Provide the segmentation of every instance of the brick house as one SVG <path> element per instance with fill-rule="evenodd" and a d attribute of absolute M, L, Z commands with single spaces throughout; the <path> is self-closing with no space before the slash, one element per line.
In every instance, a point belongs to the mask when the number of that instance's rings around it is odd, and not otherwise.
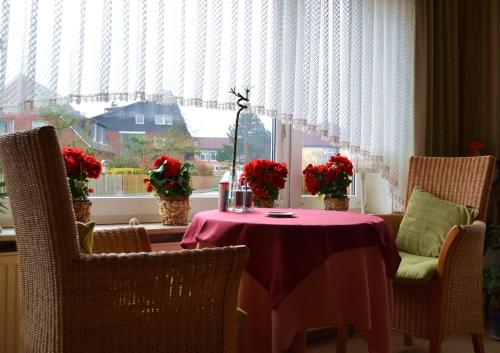
<path fill-rule="evenodd" d="M 193 143 L 198 147 L 199 151 L 195 155 L 195 160 L 204 162 L 212 166 L 214 171 L 219 171 L 225 167 L 225 162 L 217 162 L 217 152 L 230 142 L 227 137 L 193 137 Z"/>
<path fill-rule="evenodd" d="M 179 107 L 177 104 L 160 104 L 153 102 L 136 102 L 122 107 L 113 106 L 107 108 L 105 113 L 92 117 L 92 121 L 103 127 L 106 141 L 115 155 L 122 154 L 127 146 L 134 143 L 134 137 L 149 137 L 154 141 L 154 145 L 161 145 L 164 132 L 175 131 L 190 139 L 191 137 Z"/>
<path fill-rule="evenodd" d="M 16 78 L 7 84 L 4 95 L 4 105 L 0 117 L 0 135 L 15 132 L 23 131 L 47 125 L 59 125 L 53 119 L 58 119 L 56 114 L 49 118 L 42 113 L 46 107 L 36 105 L 26 104 L 29 79 L 20 73 Z M 72 117 L 73 123 L 65 128 L 58 131 L 61 146 L 70 146 L 86 150 L 92 149 L 97 158 L 102 159 L 110 158 L 112 155 L 111 150 L 105 139 L 104 130 L 104 126 L 87 118 L 78 112 L 69 104 L 53 104 L 52 107 L 55 107 L 66 115 Z M 49 97 L 53 96 L 47 88 L 35 82 L 34 84 L 36 95 Z"/>

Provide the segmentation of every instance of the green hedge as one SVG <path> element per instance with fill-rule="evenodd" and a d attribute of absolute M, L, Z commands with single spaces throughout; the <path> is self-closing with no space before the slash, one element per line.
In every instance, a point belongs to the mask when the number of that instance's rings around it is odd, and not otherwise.
<path fill-rule="evenodd" d="M 108 168 L 107 170 L 107 174 L 116 174 L 120 175 L 127 174 L 145 174 L 145 170 L 141 168 Z"/>

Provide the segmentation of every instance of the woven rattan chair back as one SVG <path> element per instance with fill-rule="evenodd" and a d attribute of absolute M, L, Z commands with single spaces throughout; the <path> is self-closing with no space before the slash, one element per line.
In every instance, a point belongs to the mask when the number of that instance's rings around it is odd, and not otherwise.
<path fill-rule="evenodd" d="M 0 136 L 0 157 L 10 198 L 18 246 L 21 291 L 22 353 L 107 353 L 111 352 L 130 353 L 234 353 L 236 349 L 236 302 L 240 278 L 248 257 L 248 250 L 244 247 L 232 247 L 173 252 L 153 252 L 81 255 L 78 246 L 76 226 L 65 170 L 55 130 L 51 127 L 43 127 L 35 130 Z"/>
<path fill-rule="evenodd" d="M 152 250 L 148 235 L 144 227 L 131 227 L 127 228 L 123 228 L 103 230 L 95 231 L 93 238 L 93 254 L 104 253 L 124 253 L 145 252 L 149 252 Z"/>
<path fill-rule="evenodd" d="M 495 158 L 491 156 L 465 157 L 421 157 L 413 156 L 410 161 L 406 203 L 408 202 L 414 187 L 421 187 L 426 191 L 446 200 L 472 207 L 479 211 L 478 220 L 485 220 L 489 196 L 490 184 L 494 170 Z"/>
<path fill-rule="evenodd" d="M 55 131 L 52 127 L 45 127 L 40 129 L 17 133 L 0 137 L 0 158 L 3 168 L 13 216 L 20 267 L 21 306 L 24 327 L 28 328 L 24 333 L 24 340 L 36 340 L 36 332 L 29 329 L 42 325 L 52 328 L 53 339 L 61 338 L 63 327 L 57 322 L 62 316 L 63 301 L 58 291 L 60 277 L 68 268 L 66 264 L 79 257 L 79 250 L 75 220 L 64 165 Z M 50 305 L 40 305 L 40 303 L 50 303 Z"/>

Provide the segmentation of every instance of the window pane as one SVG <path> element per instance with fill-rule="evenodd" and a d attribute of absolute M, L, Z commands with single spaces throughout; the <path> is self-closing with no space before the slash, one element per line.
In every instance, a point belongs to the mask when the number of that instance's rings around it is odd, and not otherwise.
<path fill-rule="evenodd" d="M 14 131 L 14 121 L 12 120 L 0 120 L 0 135 L 11 133 Z"/>
<path fill-rule="evenodd" d="M 193 144 L 196 150 L 194 156 L 195 174 L 193 178 L 193 185 L 196 189 L 194 193 L 217 196 L 218 182 L 222 179 L 229 180 L 233 151 L 234 126 L 236 113 L 231 111 L 222 111 L 187 107 L 181 108 L 192 136 Z M 251 159 L 272 159 L 272 119 L 267 117 L 261 117 L 256 114 L 248 113 L 241 113 L 239 122 L 237 152 L 237 169 L 240 173 L 242 166 Z"/>
<path fill-rule="evenodd" d="M 41 127 L 49 125 L 47 124 L 49 123 L 45 120 L 33 120 L 32 123 L 32 127 L 33 129 Z"/>
<path fill-rule="evenodd" d="M 135 117 L 135 123 L 138 124 L 144 124 L 144 114 L 136 114 Z"/>

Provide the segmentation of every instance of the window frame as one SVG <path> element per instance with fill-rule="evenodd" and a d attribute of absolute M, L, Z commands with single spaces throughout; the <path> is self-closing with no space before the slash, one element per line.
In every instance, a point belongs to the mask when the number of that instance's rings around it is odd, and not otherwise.
<path fill-rule="evenodd" d="M 136 113 L 138 114 L 135 114 L 135 125 L 144 125 L 145 123 L 145 115 L 140 113 Z M 138 122 L 138 118 L 142 118 L 140 120 L 143 122 Z"/>
<path fill-rule="evenodd" d="M 31 128 L 33 129 L 41 127 L 46 126 L 48 125 L 48 121 L 43 119 L 33 119 L 31 122 Z"/>
<path fill-rule="evenodd" d="M 106 144 L 106 137 L 105 128 L 101 126 L 98 124 L 94 124 L 94 127 L 93 132 L 94 130 L 93 142 L 101 144 Z"/>
<path fill-rule="evenodd" d="M 7 132 L 0 131 L 0 135 L 12 133 L 15 131 L 15 120 L 4 119 L 0 119 L 1 124 L 2 123 L 5 123 L 5 126 L 8 127 L 10 126 L 10 131 L 5 131 Z M 8 128 L 7 130 L 9 130 Z"/>
<path fill-rule="evenodd" d="M 302 194 L 302 151 L 304 139 L 303 138 L 303 130 L 294 129 L 291 125 L 284 126 L 285 132 L 285 144 L 284 148 L 289 161 L 289 173 L 287 195 L 289 201 L 286 207 L 297 208 L 301 208 L 324 209 L 324 202 L 316 196 Z M 356 194 L 352 195 L 349 195 L 350 200 L 349 207 L 349 211 L 361 211 L 362 206 L 361 202 L 362 196 L 362 190 L 359 185 L 355 188 Z M 291 193 L 290 190 L 298 190 L 298 192 Z"/>
<path fill-rule="evenodd" d="M 166 124 L 165 115 L 163 114 L 155 114 L 155 125 L 168 125 Z"/>

